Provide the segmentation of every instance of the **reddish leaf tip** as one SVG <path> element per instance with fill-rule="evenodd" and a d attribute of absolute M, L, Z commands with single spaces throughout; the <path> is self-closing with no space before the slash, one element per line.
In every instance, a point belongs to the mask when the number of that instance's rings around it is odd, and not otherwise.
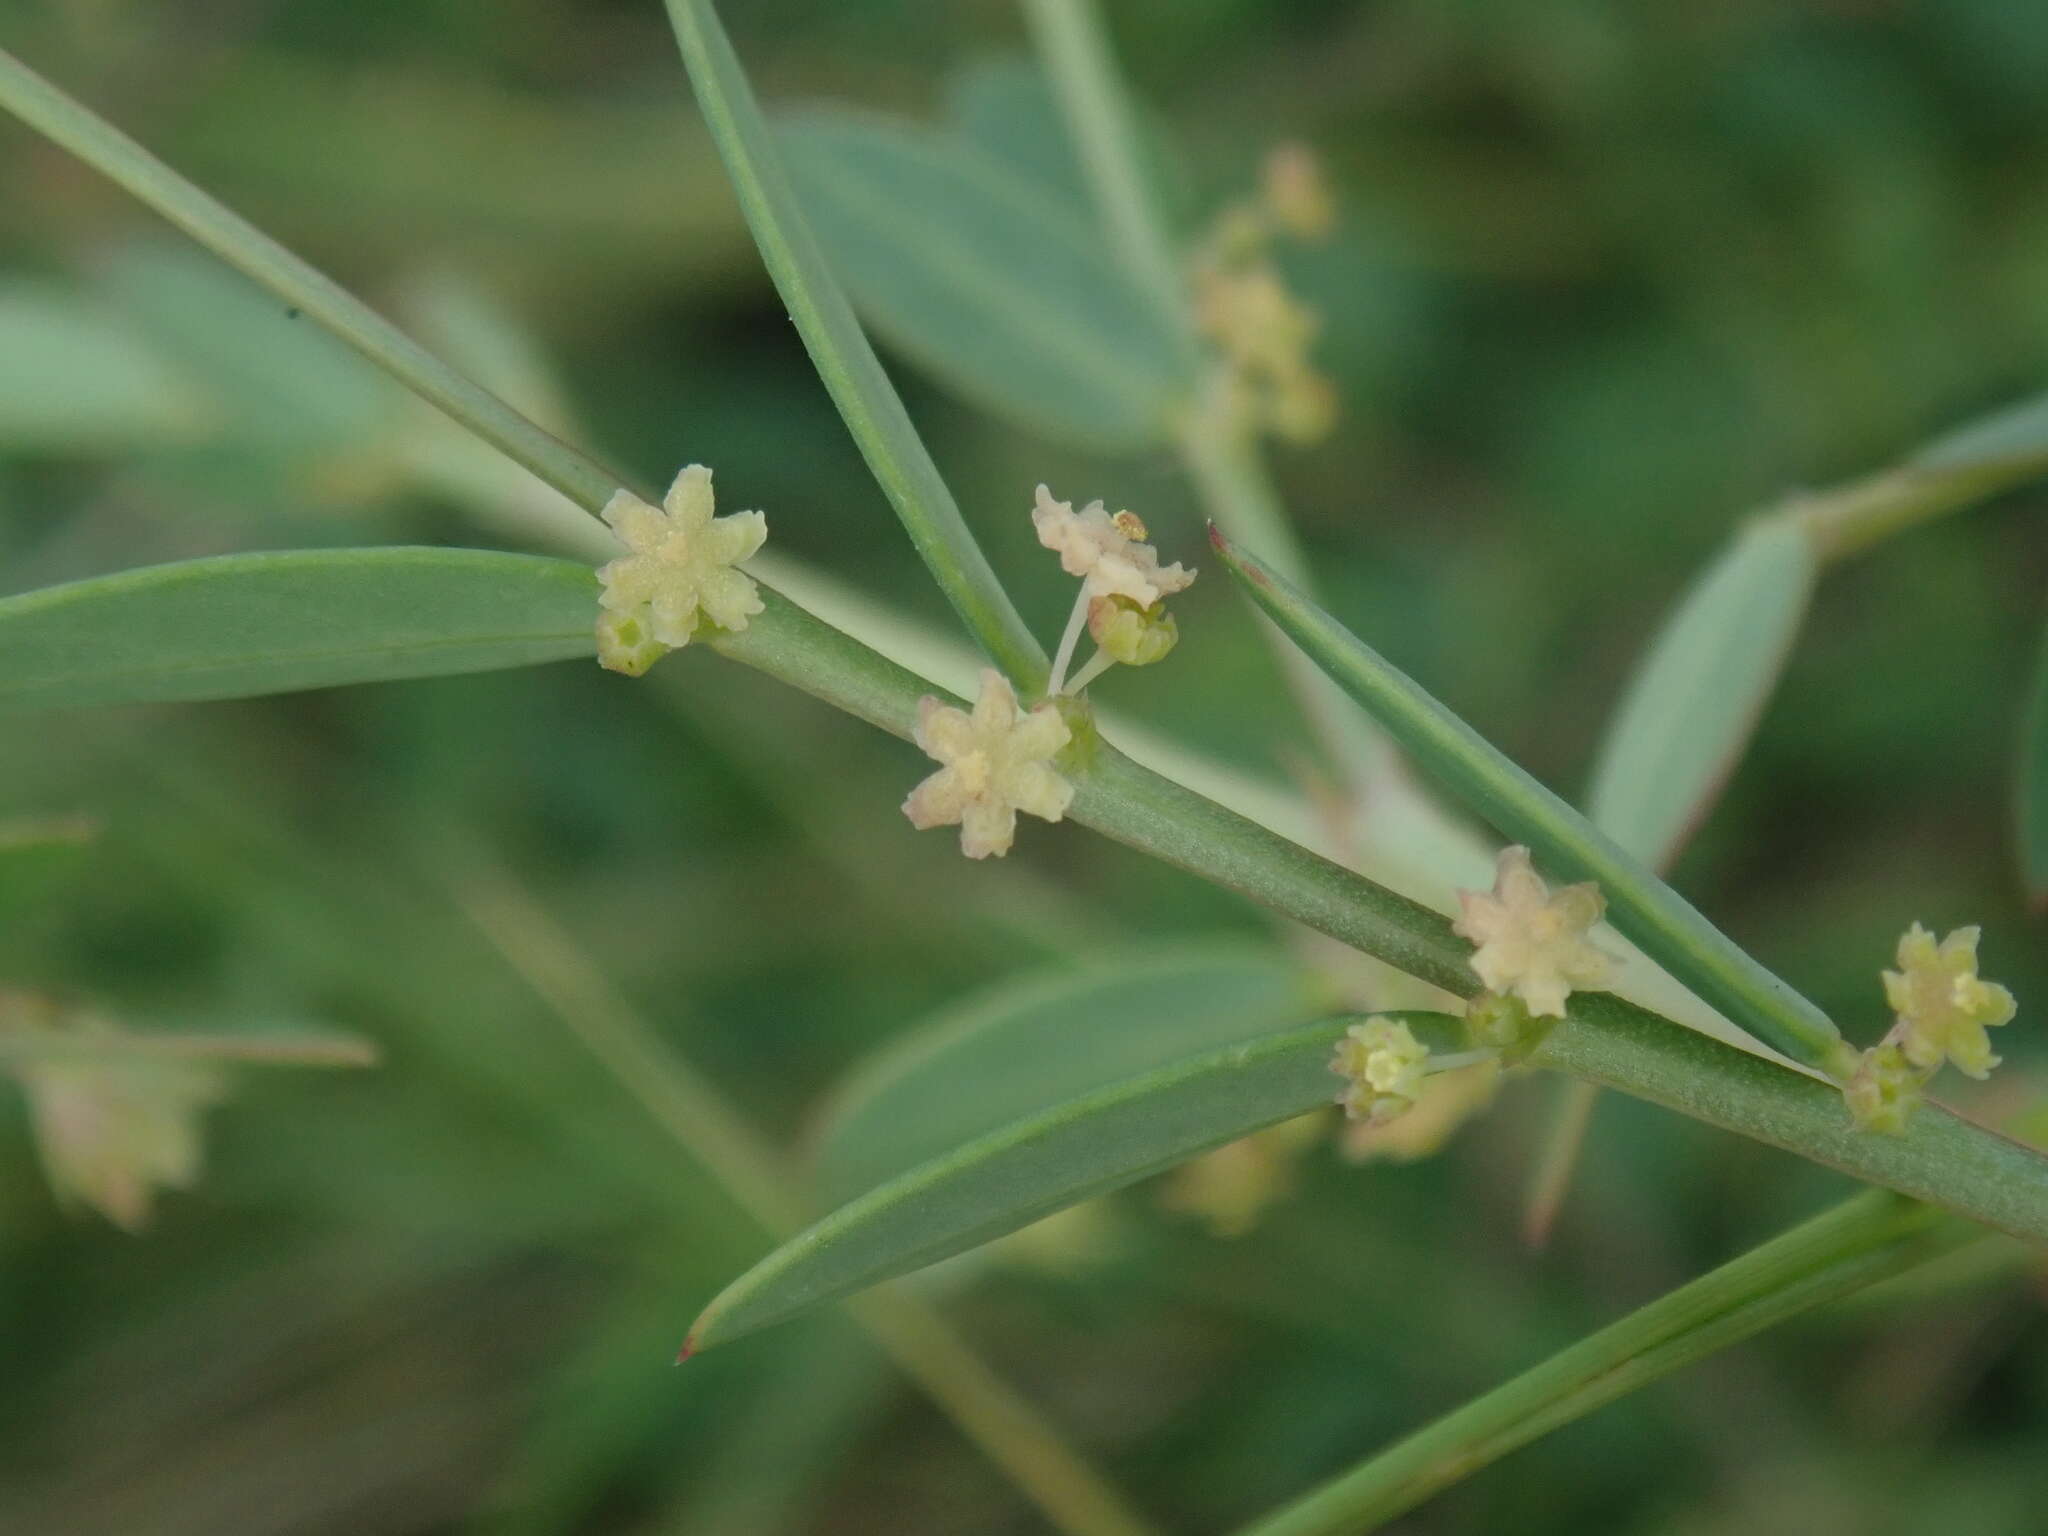
<path fill-rule="evenodd" d="M 697 1343 L 695 1333 L 686 1338 L 674 1361 L 675 1365 L 681 1365 L 693 1357 L 697 1350 Z"/>

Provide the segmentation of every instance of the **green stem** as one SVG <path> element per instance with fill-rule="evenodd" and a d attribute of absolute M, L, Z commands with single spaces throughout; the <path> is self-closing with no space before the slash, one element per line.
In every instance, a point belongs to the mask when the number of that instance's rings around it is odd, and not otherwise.
<path fill-rule="evenodd" d="M 81 104 L 0 49 L 0 105 L 102 173 L 199 242 L 588 511 L 597 512 L 622 483 L 617 476 L 562 442 L 411 340 L 351 294 L 255 228 Z"/>
<path fill-rule="evenodd" d="M 1336 621 L 1276 571 L 1212 530 L 1214 546 L 1257 605 L 1382 724 L 1418 763 L 1503 834 L 1529 844 L 1561 873 L 1599 883 L 1619 929 L 1653 959 L 1740 1025 L 1786 1053 L 1816 1066 L 1829 1062 L 1840 1035 L 1824 1014 L 1736 945 L 1632 856 Z"/>
<path fill-rule="evenodd" d="M 1780 510 L 1803 528 L 1823 562 L 1847 558 L 1900 533 L 1954 511 L 1961 510 L 2039 476 L 2048 468 L 2048 459 L 2037 457 L 1944 470 L 1919 467 L 1914 461 L 1829 490 L 1790 498 Z"/>
<path fill-rule="evenodd" d="M 1378 1527 L 1503 1455 L 1648 1383 L 1802 1312 L 1832 1302 L 1981 1234 L 1938 1220 L 1936 1212 L 1884 1192 L 1865 1192 L 1631 1314 L 1390 1448 L 1289 1506 L 1246 1527 L 1241 1536 L 1352 1536 Z"/>
<path fill-rule="evenodd" d="M 495 948 L 654 1121 L 721 1183 L 766 1233 L 778 1241 L 798 1231 L 810 1217 L 778 1155 L 730 1106 L 715 1086 L 665 1043 L 561 928 L 507 877 L 474 866 L 461 879 L 464 907 Z M 904 1289 L 871 1292 L 848 1309 L 885 1351 L 1032 1500 L 1055 1528 L 1072 1536 L 1149 1536 L 1150 1528 L 1092 1466 L 974 1353 L 935 1311 Z"/>
<path fill-rule="evenodd" d="M 1124 263 L 1183 335 L 1192 335 L 1185 274 L 1144 162 L 1135 103 L 1119 75 L 1099 13 L 1090 0 L 1026 0 L 1025 11 L 1102 218 Z M 1198 404 L 1183 414 L 1175 433 L 1175 448 L 1207 517 L 1234 536 L 1271 552 L 1275 564 L 1304 586 L 1309 585 L 1307 562 L 1253 435 L 1241 426 L 1216 421 Z M 1271 626 L 1264 626 L 1284 676 L 1321 748 L 1346 783 L 1362 793 L 1389 765 L 1388 745 L 1369 719 Z"/>
<path fill-rule="evenodd" d="M 1837 1090 L 1823 1081 L 1709 1038 L 1607 993 L 1575 994 L 1567 1021 L 1537 1051 L 1534 1062 L 1621 1090 L 2017 1234 L 2048 1242 L 2048 1162 L 2040 1154 L 1930 1104 L 1899 1137 L 1859 1132 L 1850 1122 Z M 1464 945 L 1443 916 L 1343 868 L 1124 756 L 1095 736 L 1084 720 L 1065 770 L 1077 789 L 1067 815 L 1076 822 L 1226 888 L 1463 998 L 1480 990 Z M 712 647 L 907 740 L 912 736 L 919 696 L 940 691 L 774 594 L 745 632 L 712 638 Z"/>
<path fill-rule="evenodd" d="M 1181 269 L 1173 241 L 1139 153 L 1140 133 L 1133 103 L 1121 85 L 1100 16 L 1088 0 L 1025 0 L 1024 11 L 1073 138 L 1084 172 L 1117 253 L 1182 332 L 1187 331 Z"/>
<path fill-rule="evenodd" d="M 987 653 L 1028 696 L 1043 692 L 1048 659 L 984 556 L 890 382 L 812 233 L 779 162 L 768 127 L 709 0 L 667 0 L 668 14 L 701 108 L 765 264 L 839 412 L 937 584 Z"/>

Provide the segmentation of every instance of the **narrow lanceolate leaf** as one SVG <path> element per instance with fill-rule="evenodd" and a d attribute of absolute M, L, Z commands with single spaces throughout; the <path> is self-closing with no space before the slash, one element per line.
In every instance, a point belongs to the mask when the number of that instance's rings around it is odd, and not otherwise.
<path fill-rule="evenodd" d="M 2024 711 L 2017 788 L 2017 820 L 2021 867 L 2030 899 L 2037 905 L 2048 905 L 2048 631 L 2044 631 Z"/>
<path fill-rule="evenodd" d="M 1970 1228 L 1938 1222 L 1932 1210 L 1873 1191 L 1830 1210 L 1640 1309 L 1390 1447 L 1311 1493 L 1242 1529 L 1237 1536 L 1351 1536 L 1380 1526 L 1515 1449 L 1676 1370 L 1802 1313 L 1827 1305 L 1973 1240 Z"/>
<path fill-rule="evenodd" d="M 1105 1085 L 1167 1066 L 1174 1061 L 1305 1023 L 1329 1008 L 1311 995 L 1300 970 L 1272 948 L 1228 939 L 1200 946 L 1177 944 L 1011 979 L 978 994 L 900 1036 L 854 1071 L 836 1093 L 815 1141 L 816 1179 L 825 1199 L 840 1202 L 999 1127 Z"/>
<path fill-rule="evenodd" d="M 592 568 L 573 562 L 485 551 L 424 548 L 368 548 L 235 555 L 156 566 L 0 598 L 0 713 L 83 706 L 243 697 L 347 684 L 515 667 L 593 654 L 597 585 Z"/>
<path fill-rule="evenodd" d="M 796 192 L 817 236 L 862 312 L 884 338 L 983 406 L 1053 438 L 1107 451 L 1137 452 L 1166 441 L 1172 412 L 1190 391 L 1195 361 L 1134 279 L 1095 233 L 1084 213 L 1009 165 L 962 140 L 876 116 L 813 109 L 784 120 L 779 137 Z"/>
<path fill-rule="evenodd" d="M 1817 565 L 1805 530 L 1788 519 L 1755 522 L 1741 532 L 1691 589 L 1650 647 L 1604 737 L 1586 809 L 1593 824 L 1652 870 L 1666 867 L 1740 756 L 1781 671 L 1807 605 Z"/>
<path fill-rule="evenodd" d="M 1612 838 L 1601 832 L 1269 567 L 1212 531 L 1212 543 L 1259 607 L 1406 748 L 1424 771 L 1509 838 L 1529 844 L 1555 874 L 1599 883 L 1616 927 L 1699 996 L 1769 1044 L 1810 1063 L 1820 1063 L 1839 1034 L 1820 1011 L 1740 949 Z"/>
<path fill-rule="evenodd" d="M 862 330 L 798 204 L 763 116 L 709 0 L 667 0 L 671 21 L 699 103 L 761 254 L 822 379 L 869 466 L 938 584 L 978 642 L 1027 694 L 1040 690 L 1049 661 L 986 560 Z"/>
<path fill-rule="evenodd" d="M 721 1343 L 1004 1235 L 1063 1207 L 1116 1188 L 1334 1099 L 1330 1055 L 1350 1020 L 1334 1020 L 1193 1057 L 1167 1068 L 1109 1086 L 1008 1125 L 901 1175 L 825 1218 L 774 1251 L 720 1294 L 695 1322 L 686 1353 Z M 1435 1049 L 1455 1049 L 1457 1022 L 1444 1015 L 1400 1014 Z"/>

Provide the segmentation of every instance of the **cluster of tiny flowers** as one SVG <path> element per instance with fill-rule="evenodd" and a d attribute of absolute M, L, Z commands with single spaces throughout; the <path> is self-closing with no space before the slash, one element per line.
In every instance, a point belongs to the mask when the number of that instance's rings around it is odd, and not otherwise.
<path fill-rule="evenodd" d="M 1197 328 L 1218 348 L 1223 364 L 1217 387 L 1217 405 L 1227 419 L 1303 444 L 1320 440 L 1334 424 L 1337 403 L 1334 385 L 1309 362 L 1309 350 L 1320 329 L 1320 318 L 1291 295 L 1270 253 L 1275 235 L 1310 241 L 1326 239 L 1336 223 L 1334 204 L 1314 158 L 1302 145 L 1286 145 L 1274 151 L 1266 166 L 1259 199 L 1227 207 L 1191 265 L 1192 298 Z"/>
<path fill-rule="evenodd" d="M 598 657 L 603 667 L 639 677 L 664 654 L 687 644 L 703 618 L 728 631 L 741 631 L 764 606 L 753 580 L 734 567 L 760 550 L 766 536 L 765 518 L 757 510 L 716 518 L 711 470 L 692 464 L 679 472 L 658 510 L 624 489 L 615 492 L 601 514 L 628 552 L 599 569 Z"/>
<path fill-rule="evenodd" d="M 1073 786 L 1051 766 L 1051 758 L 1070 742 L 1070 730 L 1056 708 L 1048 702 L 1022 713 L 1010 683 L 994 669 L 983 670 L 979 695 L 971 714 L 927 696 L 921 700 L 914 740 L 941 768 L 918 784 L 903 804 L 904 815 L 919 829 L 959 824 L 961 851 L 972 860 L 1005 855 L 1012 846 L 1018 810 L 1055 822 L 1060 821 L 1073 796 Z"/>
<path fill-rule="evenodd" d="M 1329 1069 L 1346 1083 L 1335 1099 L 1350 1119 L 1376 1125 L 1384 1124 L 1412 1108 L 1421 1091 L 1429 1053 L 1405 1023 L 1380 1015 L 1349 1027 L 1335 1049 Z"/>
<path fill-rule="evenodd" d="M 1845 1048 L 1837 1067 L 1848 1108 L 1859 1127 L 1889 1133 L 1902 1132 L 1922 1096 L 1925 1083 L 1948 1061 L 1969 1076 L 1982 1080 L 2000 1060 L 1991 1050 L 1987 1029 L 2007 1024 L 2016 1014 L 2016 1001 L 2006 988 L 1978 977 L 1978 927 L 1957 928 L 1938 944 L 1932 932 L 1915 922 L 1898 942 L 1896 971 L 1883 971 L 1884 990 L 1895 1024 L 1878 1044 L 1859 1054 Z"/>
<path fill-rule="evenodd" d="M 1043 483 L 1036 488 L 1032 519 L 1040 544 L 1058 554 L 1064 571 L 1083 580 L 1074 612 L 1054 663 L 1052 691 L 1076 692 L 1111 662 L 1143 667 L 1163 659 L 1177 643 L 1178 628 L 1163 599 L 1190 586 L 1197 574 L 1178 563 L 1162 565 L 1141 518 L 1127 510 L 1110 514 L 1099 500 L 1076 511 L 1071 502 L 1056 501 Z M 1098 659 L 1069 685 L 1064 674 L 1083 623 L 1099 648 Z"/>
<path fill-rule="evenodd" d="M 1602 986 L 1611 974 L 1614 958 L 1595 946 L 1587 935 L 1603 916 L 1604 899 L 1596 884 L 1589 882 L 1562 887 L 1553 893 L 1533 867 L 1527 847 L 1510 846 L 1499 854 L 1492 892 L 1458 891 L 1461 913 L 1452 930 L 1477 946 L 1469 962 L 1488 992 L 1518 999 L 1530 1015 L 1562 1019 L 1570 992 Z"/>
<path fill-rule="evenodd" d="M 1022 712 L 1012 685 L 996 671 L 986 670 L 972 715 L 929 695 L 922 700 L 914 740 L 942 767 L 919 784 L 904 803 L 904 813 L 917 828 L 959 824 L 962 852 L 973 859 L 1005 855 L 1012 845 L 1019 810 L 1057 823 L 1073 797 L 1073 785 L 1054 767 L 1054 759 L 1071 741 L 1070 729 L 1052 698 Z M 1128 510 L 1110 514 L 1099 500 L 1077 511 L 1040 484 L 1031 516 L 1039 539 L 1082 584 L 1047 681 L 1048 695 L 1076 694 L 1111 664 L 1147 665 L 1162 659 L 1176 642 L 1177 630 L 1164 599 L 1192 584 L 1196 573 L 1177 563 L 1163 566 L 1139 518 Z M 1096 655 L 1069 680 L 1066 672 L 1084 627 L 1098 643 Z"/>

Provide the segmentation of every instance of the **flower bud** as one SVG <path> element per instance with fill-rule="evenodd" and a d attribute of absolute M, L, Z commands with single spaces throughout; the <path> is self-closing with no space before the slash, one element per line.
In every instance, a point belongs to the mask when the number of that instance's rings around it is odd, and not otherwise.
<path fill-rule="evenodd" d="M 1088 609 L 1089 634 L 1106 654 L 1123 665 L 1147 666 L 1162 659 L 1176 646 L 1178 635 L 1176 619 L 1166 611 L 1163 602 L 1142 607 L 1131 599 L 1120 595 L 1093 600 Z"/>

